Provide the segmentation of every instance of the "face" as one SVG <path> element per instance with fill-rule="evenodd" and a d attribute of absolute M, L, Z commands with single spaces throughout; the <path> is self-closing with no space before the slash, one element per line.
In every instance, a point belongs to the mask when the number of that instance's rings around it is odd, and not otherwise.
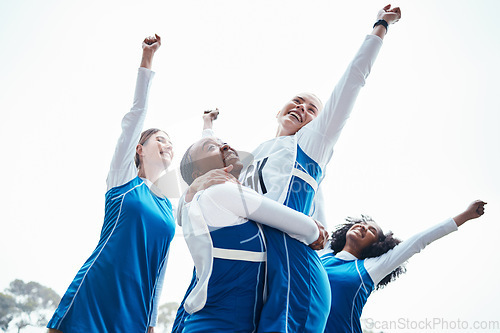
<path fill-rule="evenodd" d="M 158 131 L 151 136 L 145 143 L 137 146 L 137 151 L 140 156 L 141 160 L 141 164 L 146 165 L 150 164 L 154 164 L 164 168 L 165 170 L 171 164 L 173 156 L 173 147 L 169 137 L 166 133 L 162 131 Z"/>
<path fill-rule="evenodd" d="M 358 249 L 362 250 L 377 242 L 379 237 L 383 233 L 380 227 L 373 221 L 363 222 L 357 223 L 351 227 L 348 231 L 346 235 L 346 242 L 353 244 L 355 244 Z"/>
<path fill-rule="evenodd" d="M 301 93 L 292 98 L 280 111 L 277 116 L 278 123 L 279 125 L 278 136 L 293 135 L 305 125 L 317 117 L 322 108 L 321 102 L 315 95 L 308 93 Z"/>
<path fill-rule="evenodd" d="M 223 168 L 230 165 L 233 165 L 233 169 L 231 172 L 237 179 L 243 167 L 237 152 L 226 143 L 222 142 L 219 138 L 211 137 L 209 138 L 205 138 L 195 143 L 191 149 L 191 158 L 194 164 L 193 170 L 194 168 L 193 177 L 194 179 L 213 169 Z"/>

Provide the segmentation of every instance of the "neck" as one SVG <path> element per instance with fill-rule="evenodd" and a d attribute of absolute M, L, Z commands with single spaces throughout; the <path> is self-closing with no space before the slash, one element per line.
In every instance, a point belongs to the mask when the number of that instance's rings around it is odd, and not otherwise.
<path fill-rule="evenodd" d="M 348 252 L 354 256 L 359 259 L 361 256 L 361 249 L 359 249 L 353 246 L 346 244 L 342 250 Z"/>
<path fill-rule="evenodd" d="M 284 136 L 288 136 L 292 134 L 287 133 L 283 127 L 279 126 L 277 130 L 276 137 Z"/>
<path fill-rule="evenodd" d="M 154 183 L 158 180 L 167 167 L 147 166 L 145 165 L 140 168 L 138 172 L 138 176 L 142 178 L 145 178 Z"/>

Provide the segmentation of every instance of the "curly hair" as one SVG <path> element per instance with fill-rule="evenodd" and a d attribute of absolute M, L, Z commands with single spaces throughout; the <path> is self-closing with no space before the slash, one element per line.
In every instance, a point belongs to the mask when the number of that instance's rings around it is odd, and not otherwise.
<path fill-rule="evenodd" d="M 365 215 L 361 215 L 361 218 L 346 217 L 346 223 L 337 226 L 336 230 L 331 233 L 331 248 L 335 254 L 341 251 L 345 247 L 346 241 L 346 235 L 349 229 L 354 225 L 358 223 L 375 222 L 371 217 Z M 390 231 L 385 234 L 382 231 L 379 235 L 378 241 L 372 244 L 361 252 L 360 259 L 372 258 L 380 256 L 392 249 L 402 241 L 394 237 L 392 232 Z M 393 281 L 402 274 L 406 272 L 406 266 L 403 264 L 384 277 L 376 286 L 376 290 L 380 289 L 386 286 L 388 283 Z"/>

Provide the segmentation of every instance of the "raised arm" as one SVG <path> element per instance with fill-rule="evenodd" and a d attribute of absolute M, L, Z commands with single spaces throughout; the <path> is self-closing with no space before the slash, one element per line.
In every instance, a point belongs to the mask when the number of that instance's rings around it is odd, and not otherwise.
<path fill-rule="evenodd" d="M 382 25 L 378 24 L 374 28 L 371 35 L 366 36 L 365 40 L 335 87 L 330 97 L 326 103 L 323 109 L 318 116 L 298 132 L 298 142 L 302 149 L 314 160 L 319 163 L 323 169 L 329 161 L 333 152 L 333 148 L 337 141 L 346 122 L 350 115 L 359 92 L 364 85 L 382 45 L 382 39 L 386 33 L 386 28 Z M 390 9 L 390 4 L 378 13 L 376 22 L 382 19 L 386 20 L 388 24 L 396 23 L 401 16 L 401 12 L 399 8 Z"/>
<path fill-rule="evenodd" d="M 319 225 L 311 218 L 279 203 L 261 195 L 249 188 L 233 183 L 226 183 L 211 187 L 203 192 L 199 199 L 200 205 L 207 206 L 214 206 L 219 208 L 213 217 L 205 215 L 207 219 L 207 224 L 213 227 L 224 227 L 230 225 L 235 219 L 231 217 L 235 215 L 281 230 L 296 239 L 308 245 L 312 244 L 324 246 L 324 242 L 328 236 Z M 222 212 L 230 212 L 229 216 Z"/>
<path fill-rule="evenodd" d="M 216 110 L 208 110 L 204 111 L 203 120 L 204 123 L 203 130 L 212 130 L 213 128 L 213 121 L 217 119 L 219 112 L 218 108 L 214 109 Z"/>
<path fill-rule="evenodd" d="M 484 209 L 485 201 L 476 200 L 463 212 L 452 219 L 451 218 L 411 237 L 407 240 L 402 242 L 388 252 L 378 257 L 365 259 L 365 267 L 372 278 L 373 282 L 377 284 L 387 275 L 414 255 L 419 252 L 432 242 L 454 231 L 465 222 L 478 217 L 484 214 Z"/>
<path fill-rule="evenodd" d="M 149 37 L 144 40 L 142 44 L 143 53 L 142 51 L 141 67 L 139 67 L 133 104 L 132 108 L 124 117 L 121 124 L 122 132 L 118 140 L 111 163 L 107 179 L 107 189 L 124 184 L 137 176 L 137 170 L 134 162 L 134 158 L 137 146 L 143 126 L 147 110 L 148 93 L 154 74 L 151 69 L 154 54 L 161 45 L 161 39 L 157 34 L 155 37 Z"/>

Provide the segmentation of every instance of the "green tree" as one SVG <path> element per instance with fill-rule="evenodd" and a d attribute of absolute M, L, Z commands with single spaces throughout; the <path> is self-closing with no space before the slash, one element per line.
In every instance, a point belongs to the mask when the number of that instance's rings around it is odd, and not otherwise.
<path fill-rule="evenodd" d="M 14 297 L 0 292 L 0 329 L 5 332 L 6 332 L 8 328 L 10 323 L 14 318 L 14 314 L 18 311 Z"/>
<path fill-rule="evenodd" d="M 36 282 L 31 282 L 25 283 L 21 280 L 16 279 L 10 283 L 9 287 L 5 289 L 5 293 L 0 293 L 0 328 L 6 332 L 12 322 L 17 328 L 17 332 L 19 332 L 28 325 L 42 327 L 48 322 L 47 317 L 56 307 L 60 299 L 59 295 L 55 291 Z"/>

